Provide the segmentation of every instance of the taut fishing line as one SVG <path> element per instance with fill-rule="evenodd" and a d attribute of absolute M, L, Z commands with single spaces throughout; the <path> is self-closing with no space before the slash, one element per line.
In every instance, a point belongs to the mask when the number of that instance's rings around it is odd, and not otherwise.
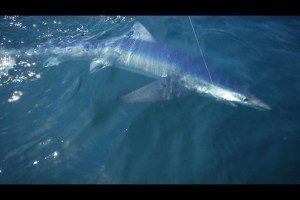
<path fill-rule="evenodd" d="M 211 83 L 212 85 L 213 83 L 213 82 L 208 68 L 204 57 L 203 52 L 200 46 L 195 30 L 191 19 L 190 16 L 188 16 L 190 24 L 194 34 L 195 38 L 197 42 L 198 48 L 200 52 L 205 66 L 209 76 Z"/>

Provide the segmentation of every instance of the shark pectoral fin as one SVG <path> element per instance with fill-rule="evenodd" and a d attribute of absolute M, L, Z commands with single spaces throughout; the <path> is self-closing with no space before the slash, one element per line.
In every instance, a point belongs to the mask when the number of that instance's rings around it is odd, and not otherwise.
<path fill-rule="evenodd" d="M 56 57 L 51 57 L 47 59 L 43 64 L 44 67 L 58 66 L 62 61 L 60 61 L 62 60 Z"/>
<path fill-rule="evenodd" d="M 105 68 L 109 66 L 111 66 L 111 64 L 103 59 L 97 59 L 93 60 L 90 64 L 90 69 L 89 67 L 90 73 L 93 73 L 97 71 Z"/>
<path fill-rule="evenodd" d="M 189 91 L 181 85 L 181 84 L 174 80 L 168 77 L 166 77 L 158 80 L 142 87 L 130 93 L 125 95 L 120 98 L 124 103 L 148 102 L 153 102 L 169 100 L 177 97 L 184 96 Z"/>

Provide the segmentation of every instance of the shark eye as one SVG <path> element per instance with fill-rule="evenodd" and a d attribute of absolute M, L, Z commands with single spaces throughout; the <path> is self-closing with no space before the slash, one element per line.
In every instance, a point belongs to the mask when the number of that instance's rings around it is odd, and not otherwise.
<path fill-rule="evenodd" d="M 248 98 L 244 97 L 246 98 L 243 98 L 244 103 L 245 102 L 248 102 Z"/>

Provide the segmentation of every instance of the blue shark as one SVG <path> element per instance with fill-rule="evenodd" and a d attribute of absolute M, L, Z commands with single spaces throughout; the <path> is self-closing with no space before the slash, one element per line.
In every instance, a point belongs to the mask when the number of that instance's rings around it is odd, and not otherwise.
<path fill-rule="evenodd" d="M 22 52 L 28 56 L 43 55 L 49 57 L 44 64 L 45 67 L 56 65 L 66 60 L 73 59 L 90 60 L 90 73 L 95 73 L 100 70 L 110 67 L 115 67 L 129 71 L 156 79 L 155 81 L 136 90 L 124 95 L 120 98 L 124 103 L 151 102 L 169 100 L 183 96 L 190 92 L 194 92 L 203 96 L 207 96 L 234 105 L 238 104 L 256 108 L 263 110 L 269 110 L 272 108 L 264 102 L 253 95 L 239 84 L 231 82 L 230 78 L 210 67 L 210 72 L 211 78 L 200 57 L 193 56 L 181 50 L 156 40 L 146 28 L 140 22 L 135 22 L 130 31 L 122 36 L 112 38 L 98 41 L 92 40 L 70 43 L 61 43 L 60 45 L 47 48 L 42 48 L 38 50 L 29 50 Z"/>

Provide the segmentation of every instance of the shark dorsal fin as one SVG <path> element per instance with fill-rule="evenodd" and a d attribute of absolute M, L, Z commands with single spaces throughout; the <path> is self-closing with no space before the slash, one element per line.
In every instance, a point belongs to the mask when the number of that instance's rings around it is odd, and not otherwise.
<path fill-rule="evenodd" d="M 151 42 L 155 42 L 155 40 L 149 31 L 139 22 L 135 22 L 131 29 L 130 28 L 129 37 L 133 39 L 148 41 Z"/>

